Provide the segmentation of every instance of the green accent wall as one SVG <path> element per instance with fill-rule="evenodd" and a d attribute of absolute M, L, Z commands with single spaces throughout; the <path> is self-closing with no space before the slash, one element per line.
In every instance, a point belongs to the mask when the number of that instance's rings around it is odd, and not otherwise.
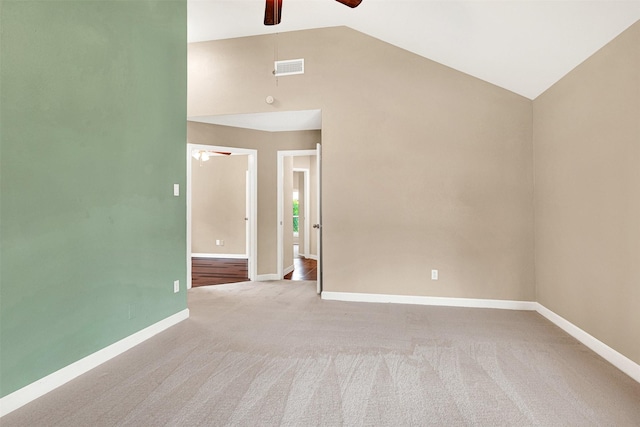
<path fill-rule="evenodd" d="M 184 193 L 174 198 L 173 183 L 186 187 L 186 0 L 76 1 L 0 1 L 0 243 L 0 396 L 6 395 L 119 340 L 186 308 L 186 203 Z M 181 281 L 181 292 L 173 294 L 173 280 Z"/>

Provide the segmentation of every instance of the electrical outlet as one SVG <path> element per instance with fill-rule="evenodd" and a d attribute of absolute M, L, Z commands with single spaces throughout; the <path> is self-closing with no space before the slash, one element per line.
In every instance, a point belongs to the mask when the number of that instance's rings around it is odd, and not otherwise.
<path fill-rule="evenodd" d="M 224 240 L 218 240 L 220 239 L 216 240 L 216 246 L 224 246 Z"/>
<path fill-rule="evenodd" d="M 432 270 L 431 271 L 431 280 L 438 280 L 438 270 L 434 269 Z"/>
<path fill-rule="evenodd" d="M 173 284 L 173 287 L 174 293 L 178 293 L 180 289 L 180 284 L 179 280 L 175 280 Z"/>

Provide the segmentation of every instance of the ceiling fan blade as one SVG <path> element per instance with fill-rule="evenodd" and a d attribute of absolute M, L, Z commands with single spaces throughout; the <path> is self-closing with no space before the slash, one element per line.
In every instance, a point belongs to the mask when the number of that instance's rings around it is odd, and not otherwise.
<path fill-rule="evenodd" d="M 266 0 L 265 7 L 264 25 L 268 26 L 271 25 L 277 25 L 281 22 L 282 0 Z"/>
<path fill-rule="evenodd" d="M 362 0 L 335 0 L 351 8 L 355 8 L 355 7 L 359 6 Z"/>
<path fill-rule="evenodd" d="M 230 156 L 232 154 L 231 152 L 227 152 L 213 151 L 213 153 L 226 156 Z"/>

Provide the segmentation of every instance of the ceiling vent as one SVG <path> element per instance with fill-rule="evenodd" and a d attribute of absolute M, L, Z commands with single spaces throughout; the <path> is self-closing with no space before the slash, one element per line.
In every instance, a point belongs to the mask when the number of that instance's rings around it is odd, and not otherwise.
<path fill-rule="evenodd" d="M 275 61 L 274 76 L 283 76 L 299 74 L 304 74 L 304 59 L 297 59 L 293 60 Z"/>

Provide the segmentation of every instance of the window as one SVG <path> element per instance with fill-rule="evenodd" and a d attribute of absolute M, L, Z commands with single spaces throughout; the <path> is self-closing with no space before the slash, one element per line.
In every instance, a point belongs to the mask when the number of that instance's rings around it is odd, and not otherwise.
<path fill-rule="evenodd" d="M 298 236 L 299 230 L 299 195 L 298 191 L 294 191 L 293 194 L 293 230 L 294 236 Z"/>

